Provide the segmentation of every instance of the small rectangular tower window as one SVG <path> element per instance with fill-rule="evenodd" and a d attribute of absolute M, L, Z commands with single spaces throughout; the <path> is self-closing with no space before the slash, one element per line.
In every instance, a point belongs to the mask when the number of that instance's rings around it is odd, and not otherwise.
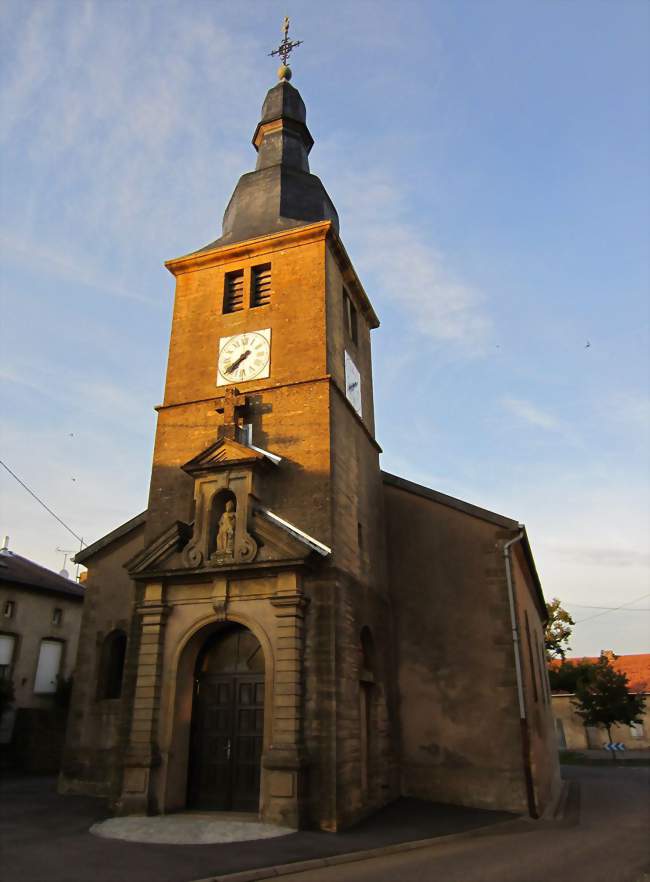
<path fill-rule="evenodd" d="M 14 601 L 9 600 L 4 603 L 3 614 L 5 618 L 12 618 L 14 614 L 15 608 Z"/>
<path fill-rule="evenodd" d="M 244 305 L 244 274 L 242 270 L 226 273 L 225 278 L 223 306 L 223 313 L 231 313 L 242 310 Z"/>
<path fill-rule="evenodd" d="M 358 341 L 357 311 L 347 291 L 344 289 L 343 293 L 346 328 L 348 335 L 355 345 Z"/>
<path fill-rule="evenodd" d="M 52 616 L 52 625 L 58 626 L 62 624 L 63 611 L 59 608 L 54 608 Z"/>
<path fill-rule="evenodd" d="M 251 307 L 256 307 L 268 305 L 271 301 L 271 263 L 252 267 L 251 290 Z"/>

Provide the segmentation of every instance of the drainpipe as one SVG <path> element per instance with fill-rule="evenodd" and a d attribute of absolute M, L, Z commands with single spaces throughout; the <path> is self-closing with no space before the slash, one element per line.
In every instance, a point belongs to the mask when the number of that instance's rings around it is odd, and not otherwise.
<path fill-rule="evenodd" d="M 519 630 L 517 620 L 515 598 L 515 590 L 510 552 L 510 547 L 523 539 L 525 533 L 520 524 L 520 532 L 514 538 L 504 543 L 503 549 L 508 593 L 508 597 L 514 654 L 517 691 L 522 741 L 523 761 L 529 812 L 534 819 L 538 817 L 535 800 L 530 758 L 530 744 L 523 684 Z"/>

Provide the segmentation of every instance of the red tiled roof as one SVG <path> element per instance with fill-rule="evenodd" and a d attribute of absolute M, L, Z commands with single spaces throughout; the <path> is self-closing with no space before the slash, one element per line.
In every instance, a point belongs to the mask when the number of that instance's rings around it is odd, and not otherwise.
<path fill-rule="evenodd" d="M 616 658 L 609 658 L 615 671 L 624 673 L 627 677 L 630 691 L 650 693 L 650 653 L 641 654 L 621 655 Z M 594 663 L 598 661 L 598 657 L 579 657 L 575 658 L 567 658 L 566 662 L 574 664 L 584 661 Z M 555 669 L 561 665 L 561 659 L 554 659 L 548 664 Z"/>

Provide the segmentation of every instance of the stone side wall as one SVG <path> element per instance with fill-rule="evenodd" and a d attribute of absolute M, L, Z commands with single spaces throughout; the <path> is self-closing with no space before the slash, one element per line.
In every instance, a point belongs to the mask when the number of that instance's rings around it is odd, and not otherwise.
<path fill-rule="evenodd" d="M 559 794 L 561 783 L 553 716 L 551 706 L 551 696 L 545 659 L 544 634 L 541 618 L 542 614 L 522 548 L 519 542 L 511 546 L 511 555 L 518 624 L 521 644 L 521 656 L 527 719 L 527 729 L 536 815 L 541 815 L 548 806 L 554 804 Z"/>
<path fill-rule="evenodd" d="M 393 486 L 384 485 L 391 589 L 397 636 L 397 661 L 401 746 L 402 791 L 404 795 L 483 808 L 527 812 L 528 807 L 523 762 L 512 643 L 503 560 L 497 528 L 490 523 Z"/>
<path fill-rule="evenodd" d="M 114 798 L 120 790 L 124 744 L 129 723 L 138 635 L 137 623 L 133 620 L 135 587 L 122 565 L 143 547 L 144 526 L 140 526 L 98 553 L 88 563 L 88 576 L 85 584 L 86 592 L 78 651 L 59 786 L 61 792 L 93 793 Z M 98 699 L 98 670 L 101 647 L 105 637 L 116 628 L 122 628 L 127 633 L 127 648 L 121 695 L 118 699 Z"/>

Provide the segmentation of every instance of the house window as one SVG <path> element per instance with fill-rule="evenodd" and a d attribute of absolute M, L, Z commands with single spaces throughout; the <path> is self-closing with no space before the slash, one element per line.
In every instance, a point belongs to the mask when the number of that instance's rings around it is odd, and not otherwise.
<path fill-rule="evenodd" d="M 253 267 L 251 281 L 251 307 L 258 307 L 268 305 L 271 301 L 271 263 Z"/>
<path fill-rule="evenodd" d="M 363 550 L 364 546 L 363 526 L 361 522 L 358 522 L 357 527 L 358 548 L 361 552 Z"/>
<path fill-rule="evenodd" d="M 3 616 L 6 618 L 12 618 L 14 614 L 15 610 L 15 604 L 13 600 L 9 600 L 4 603 L 3 612 Z"/>
<path fill-rule="evenodd" d="M 643 724 L 639 723 L 630 723 L 630 733 L 632 738 L 643 738 L 645 734 Z"/>
<path fill-rule="evenodd" d="M 39 694 L 51 694 L 56 693 L 58 677 L 60 672 L 63 650 L 63 642 L 54 640 L 43 640 L 40 646 L 38 662 L 34 686 L 34 693 Z"/>
<path fill-rule="evenodd" d="M 15 636 L 6 634 L 0 634 L 0 681 L 11 679 L 12 669 L 16 640 Z"/>
<path fill-rule="evenodd" d="M 52 625 L 59 626 L 62 624 L 63 612 L 61 608 L 54 608 L 52 615 Z"/>
<path fill-rule="evenodd" d="M 358 340 L 357 311 L 347 291 L 344 289 L 343 293 L 344 307 L 344 315 L 347 333 L 352 342 L 356 344 Z"/>
<path fill-rule="evenodd" d="M 242 270 L 226 273 L 224 287 L 223 313 L 231 313 L 242 310 L 244 305 L 244 274 Z"/>
<path fill-rule="evenodd" d="M 127 640 L 126 633 L 120 629 L 116 629 L 107 635 L 102 644 L 99 663 L 99 673 L 97 695 L 98 699 L 118 699 L 121 694 Z"/>

